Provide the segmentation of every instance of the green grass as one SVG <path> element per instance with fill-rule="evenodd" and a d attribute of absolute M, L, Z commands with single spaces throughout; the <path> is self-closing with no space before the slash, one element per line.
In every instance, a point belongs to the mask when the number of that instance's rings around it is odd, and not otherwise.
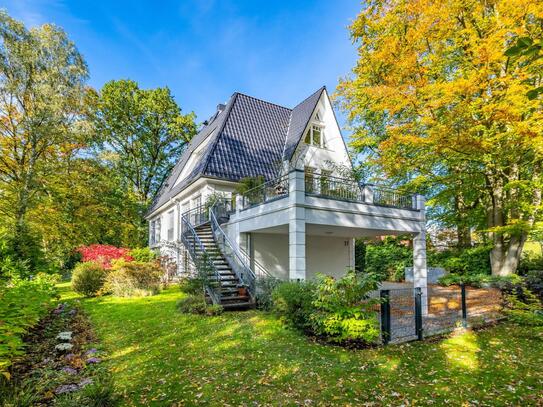
<path fill-rule="evenodd" d="M 444 405 L 537 405 L 543 401 L 543 330 L 506 324 L 437 340 L 362 350 L 350 350 L 312 342 L 301 335 L 285 328 L 271 315 L 257 311 L 229 313 L 214 318 L 179 314 L 174 303 L 183 295 L 175 288 L 170 288 L 158 296 L 133 299 L 106 297 L 81 301 L 110 357 L 106 362 L 113 372 L 117 387 L 124 397 L 124 405 L 218 405 L 359 405 L 369 401 L 375 405 Z M 63 287 L 65 296 L 73 296 L 67 287 Z"/>

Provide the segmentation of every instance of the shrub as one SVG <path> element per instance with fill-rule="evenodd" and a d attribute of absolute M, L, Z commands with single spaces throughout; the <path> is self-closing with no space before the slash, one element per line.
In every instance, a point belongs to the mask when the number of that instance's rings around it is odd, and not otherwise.
<path fill-rule="evenodd" d="M 257 279 L 256 290 L 256 304 L 257 308 L 262 310 L 269 311 L 272 309 L 273 305 L 273 297 L 272 297 L 274 289 L 280 284 L 280 280 L 274 277 L 270 276 L 265 276 Z"/>
<path fill-rule="evenodd" d="M 493 276 L 485 274 L 447 274 L 438 280 L 438 284 L 445 286 L 465 284 L 466 285 L 478 288 L 483 287 L 494 287 L 502 290 L 511 285 L 518 284 L 522 279 L 518 275 L 502 276 Z"/>
<path fill-rule="evenodd" d="M 104 291 L 120 297 L 143 296 L 154 295 L 160 291 L 162 271 L 156 262 L 129 262 L 121 260 L 112 263 L 112 266 L 105 279 Z"/>
<path fill-rule="evenodd" d="M 531 291 L 526 288 L 525 284 L 517 284 L 505 297 L 505 313 L 512 321 L 522 325 L 543 326 L 543 309 L 539 300 Z"/>
<path fill-rule="evenodd" d="M 539 255 L 535 255 L 527 253 L 523 253 L 517 270 L 520 275 L 527 275 L 530 271 L 543 270 L 543 256 Z"/>
<path fill-rule="evenodd" d="M 196 277 L 185 277 L 180 280 L 179 285 L 180 290 L 184 293 L 190 295 L 195 295 L 203 293 L 203 281 Z"/>
<path fill-rule="evenodd" d="M 98 295 L 103 287 L 107 273 L 102 264 L 95 262 L 86 262 L 77 264 L 72 274 L 71 284 L 74 291 L 86 297 L 90 297 Z"/>
<path fill-rule="evenodd" d="M 272 294 L 273 306 L 273 311 L 278 314 L 282 321 L 288 325 L 307 333 L 312 333 L 312 326 L 310 316 L 313 310 L 313 302 L 315 298 L 315 283 L 306 281 L 290 281 L 280 283 L 275 289 Z"/>
<path fill-rule="evenodd" d="M 134 260 L 129 253 L 129 249 L 116 247 L 109 245 L 94 244 L 89 246 L 82 246 L 77 249 L 81 254 L 83 262 L 99 262 L 104 268 L 109 269 L 111 266 L 113 260 L 125 259 L 123 260 L 128 261 Z"/>
<path fill-rule="evenodd" d="M 313 303 L 314 309 L 310 316 L 314 333 L 320 336 L 325 336 L 328 340 L 339 343 L 355 341 L 367 344 L 373 343 L 379 338 L 380 332 L 379 325 L 376 313 L 371 309 L 379 300 L 369 300 L 369 293 L 378 287 L 376 276 L 368 273 L 360 274 L 350 271 L 345 276 L 338 280 L 328 276 L 319 276 Z"/>
<path fill-rule="evenodd" d="M 152 262 L 158 259 L 158 254 L 154 251 L 148 247 L 143 247 L 145 248 L 135 248 L 129 251 L 128 254 L 134 261 L 139 262 Z"/>
<path fill-rule="evenodd" d="M 7 236 L 4 232 L 0 231 L 0 279 L 8 280 L 12 278 L 18 278 L 23 279 L 28 278 L 31 274 L 31 269 L 29 261 L 21 260 L 16 257 L 13 251 L 9 240 Z"/>
<path fill-rule="evenodd" d="M 23 280 L 15 278 L 8 283 L 0 283 L 0 375 L 10 378 L 7 369 L 11 364 L 13 358 L 22 354 L 23 342 L 23 337 L 48 311 L 54 298 L 58 296 L 55 286 L 56 280 L 54 276 L 39 273 L 33 280 Z"/>
<path fill-rule="evenodd" d="M 490 254 L 491 246 L 483 245 L 465 249 L 452 249 L 440 252 L 428 252 L 428 263 L 435 267 L 443 267 L 450 273 L 463 275 L 467 274 L 474 275 L 491 275 Z"/>
<path fill-rule="evenodd" d="M 381 242 L 367 244 L 365 248 L 365 260 L 364 271 L 376 275 L 380 281 L 390 280 L 391 281 L 402 281 L 405 277 L 404 268 L 413 265 L 413 250 L 404 243 L 407 238 L 397 237 L 387 237 Z"/>
<path fill-rule="evenodd" d="M 218 304 L 207 304 L 204 294 L 200 292 L 200 294 L 187 296 L 176 303 L 178 310 L 182 313 L 195 314 L 212 316 L 222 314 L 223 310 L 222 306 Z"/>
<path fill-rule="evenodd" d="M 539 299 L 542 304 L 543 302 L 543 270 L 533 270 L 526 273 L 525 279 L 526 283 L 528 289 L 534 293 Z"/>

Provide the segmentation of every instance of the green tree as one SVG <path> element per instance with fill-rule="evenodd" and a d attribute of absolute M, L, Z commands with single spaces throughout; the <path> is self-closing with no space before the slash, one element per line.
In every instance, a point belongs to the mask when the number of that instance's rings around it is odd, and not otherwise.
<path fill-rule="evenodd" d="M 466 1 L 404 0 L 374 0 L 368 2 L 351 27 L 352 36 L 358 46 L 359 57 L 352 76 L 343 80 L 338 87 L 340 102 L 354 124 L 353 147 L 366 154 L 372 163 L 395 181 L 430 194 L 429 204 L 440 206 L 438 214 L 464 229 L 463 234 L 473 226 L 487 235 L 493 246 L 490 256 L 493 274 L 504 275 L 516 271 L 526 237 L 540 216 L 543 119 L 541 101 L 527 98 L 526 94 L 538 84 L 543 65 L 543 59 L 537 59 L 528 64 L 519 58 L 511 58 L 504 53 L 522 37 L 540 38 L 543 27 L 543 4 L 527 0 Z"/>
<path fill-rule="evenodd" d="M 27 216 L 30 209 L 34 208 L 43 188 L 44 179 L 55 174 L 57 161 L 77 153 L 86 136 L 86 129 L 81 124 L 80 116 L 84 113 L 87 75 L 87 67 L 81 55 L 62 29 L 49 24 L 29 30 L 21 23 L 9 17 L 5 11 L 0 11 L 0 205 L 3 220 L 13 227 L 13 244 L 16 256 L 36 262 L 35 248 L 37 244 L 28 227 Z"/>
<path fill-rule="evenodd" d="M 141 203 L 146 204 L 155 196 L 179 158 L 184 148 L 196 132 L 196 127 L 193 113 L 183 115 L 168 88 L 161 88 L 145 90 L 140 88 L 136 82 L 129 80 L 119 80 L 107 82 L 99 93 L 96 105 L 95 122 L 103 151 L 113 153 L 102 155 L 122 176 L 127 188 L 132 189 L 138 196 Z"/>

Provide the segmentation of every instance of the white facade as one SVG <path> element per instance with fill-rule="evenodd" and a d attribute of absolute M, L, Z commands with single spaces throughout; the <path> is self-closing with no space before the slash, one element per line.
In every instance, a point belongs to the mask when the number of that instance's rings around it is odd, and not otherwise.
<path fill-rule="evenodd" d="M 291 160 L 283 162 L 283 175 L 288 177 L 288 193 L 279 198 L 245 208 L 239 196 L 236 211 L 222 227 L 231 241 L 248 254 L 252 268 L 263 268 L 268 273 L 282 279 L 312 279 L 318 273 L 341 277 L 348 269 L 354 269 L 354 239 L 358 237 L 403 234 L 412 234 L 414 245 L 414 272 L 415 286 L 426 288 L 426 254 L 424 198 L 419 196 L 401 199 L 414 199 L 406 205 L 383 205 L 377 195 L 380 191 L 370 187 L 365 187 L 350 199 L 340 199 L 328 196 L 321 191 L 334 189 L 335 193 L 353 185 L 343 183 L 330 188 L 333 177 L 345 178 L 345 173 L 351 169 L 349 156 L 327 94 L 323 91 Z M 165 204 L 148 215 L 151 246 L 163 249 L 165 240 L 177 244 L 183 252 L 179 240 L 180 214 L 205 203 L 209 196 L 218 192 L 230 197 L 235 190 L 236 183 L 203 177 L 193 182 Z M 196 148 L 187 162 L 188 167 L 192 167 L 203 149 Z M 172 218 L 172 209 L 175 222 L 172 242 L 171 228 L 168 237 L 168 223 Z M 181 183 L 190 171 L 182 170 L 175 184 Z M 313 182 L 313 176 L 320 177 L 318 182 Z M 160 232 L 153 226 L 160 223 Z M 183 268 L 181 259 L 179 263 L 181 273 Z M 320 191 L 313 190 L 315 184 Z"/>

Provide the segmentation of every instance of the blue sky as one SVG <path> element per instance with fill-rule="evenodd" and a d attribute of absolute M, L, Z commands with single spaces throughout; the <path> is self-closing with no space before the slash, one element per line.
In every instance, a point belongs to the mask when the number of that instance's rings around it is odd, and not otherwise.
<path fill-rule="evenodd" d="M 284 1 L 217 1 L 213 0 L 149 1 L 117 1 L 3 0 L 0 4 L 12 16 L 30 26 L 51 22 L 63 27 L 85 58 L 90 68 L 90 84 L 98 89 L 110 79 L 130 78 L 138 82 L 142 88 L 168 86 L 185 112 L 194 111 L 201 122 L 213 113 L 217 104 L 226 101 L 235 90 L 290 107 L 295 105 L 324 84 L 332 93 L 340 78 L 349 73 L 356 60 L 356 50 L 350 40 L 347 27 L 361 9 L 361 2 L 352 0 Z"/>

